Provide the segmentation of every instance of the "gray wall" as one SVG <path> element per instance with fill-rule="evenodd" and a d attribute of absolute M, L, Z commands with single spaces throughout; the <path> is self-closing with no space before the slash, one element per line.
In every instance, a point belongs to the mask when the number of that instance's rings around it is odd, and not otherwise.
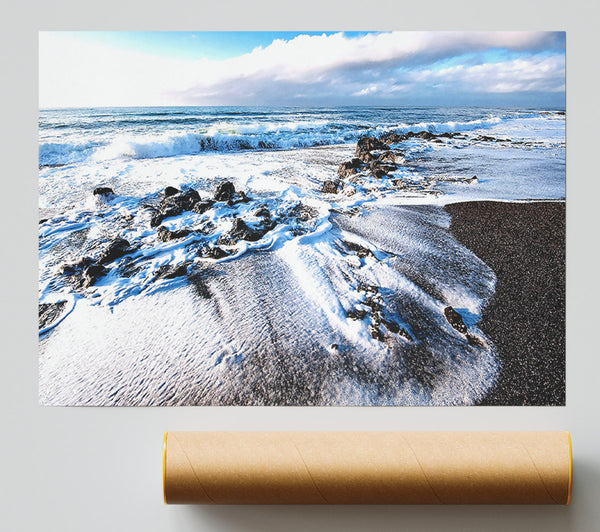
<path fill-rule="evenodd" d="M 105 0 L 101 2 L 59 1 L 40 3 L 25 0 L 2 7 L 2 83 L 1 164 L 3 188 L 0 193 L 2 361 L 0 403 L 3 425 L 1 440 L 0 529 L 10 531 L 229 531 L 410 530 L 543 531 L 596 530 L 600 528 L 600 450 L 597 379 L 600 366 L 595 334 L 598 329 L 598 185 L 596 128 L 600 122 L 598 99 L 598 10 L 587 1 L 412 1 L 382 0 L 376 2 L 305 0 L 298 2 L 210 2 Z M 568 247 L 567 326 L 567 405 L 561 408 L 215 408 L 44 408 L 37 406 L 37 336 L 36 331 L 37 269 L 37 31 L 52 29 L 289 29 L 293 30 L 380 29 L 538 29 L 567 30 L 568 93 L 567 236 Z M 161 489 L 161 457 L 162 431 L 177 430 L 571 430 L 574 448 L 573 503 L 568 507 L 163 507 Z"/>

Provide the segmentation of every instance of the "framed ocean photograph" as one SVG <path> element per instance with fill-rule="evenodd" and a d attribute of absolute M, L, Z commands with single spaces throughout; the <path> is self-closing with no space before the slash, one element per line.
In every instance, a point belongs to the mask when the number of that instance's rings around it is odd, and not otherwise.
<path fill-rule="evenodd" d="M 40 32 L 39 37 L 39 399 L 42 405 L 153 406 L 260 405 L 361 406 L 565 405 L 565 123 L 565 32 Z"/>

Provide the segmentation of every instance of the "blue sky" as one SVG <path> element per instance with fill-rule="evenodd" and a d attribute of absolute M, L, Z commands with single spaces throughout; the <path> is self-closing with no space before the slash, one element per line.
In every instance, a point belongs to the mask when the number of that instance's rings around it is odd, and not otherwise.
<path fill-rule="evenodd" d="M 216 60 L 226 59 L 248 53 L 258 46 L 266 47 L 276 39 L 290 40 L 300 34 L 315 36 L 336 32 L 293 32 L 249 31 L 232 32 L 222 31 L 201 31 L 197 32 L 177 31 L 155 31 L 151 32 L 135 31 L 98 31 L 96 32 L 62 32 L 75 40 L 111 46 L 118 46 L 122 48 L 159 56 L 165 56 L 183 59 L 197 59 L 206 58 Z M 345 32 L 345 35 L 353 37 L 365 34 L 367 32 Z"/>
<path fill-rule="evenodd" d="M 559 32 L 41 32 L 40 37 L 40 107 L 183 105 L 507 105 L 565 107 L 565 33 Z"/>

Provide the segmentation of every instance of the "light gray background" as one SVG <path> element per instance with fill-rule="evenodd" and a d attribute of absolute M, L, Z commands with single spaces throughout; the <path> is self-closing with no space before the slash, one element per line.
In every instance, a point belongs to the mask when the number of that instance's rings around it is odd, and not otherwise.
<path fill-rule="evenodd" d="M 0 158 L 2 181 L 0 200 L 2 369 L 0 386 L 1 436 L 0 529 L 8 531 L 229 531 L 412 530 L 532 531 L 600 530 L 600 439 L 598 407 L 599 350 L 597 345 L 598 317 L 598 153 L 597 132 L 600 122 L 598 99 L 598 11 L 589 1 L 418 1 L 380 0 L 375 2 L 310 0 L 255 2 L 149 1 L 62 1 L 38 2 L 2 2 Z M 567 30 L 568 99 L 567 320 L 567 407 L 529 408 L 225 408 L 54 408 L 37 406 L 37 31 L 51 29 L 190 29 L 354 30 L 421 29 L 529 29 Z M 163 506 L 161 488 L 161 458 L 162 432 L 168 430 L 571 430 L 574 448 L 573 502 L 570 507 L 417 507 L 199 507 Z"/>

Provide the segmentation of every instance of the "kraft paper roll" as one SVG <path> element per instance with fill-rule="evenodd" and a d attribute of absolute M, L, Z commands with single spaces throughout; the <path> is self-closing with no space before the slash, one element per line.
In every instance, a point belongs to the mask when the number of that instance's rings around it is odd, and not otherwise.
<path fill-rule="evenodd" d="M 572 469 L 570 435 L 566 432 L 167 432 L 164 437 L 163 478 L 165 503 L 196 504 L 568 504 L 570 500 Z"/>

